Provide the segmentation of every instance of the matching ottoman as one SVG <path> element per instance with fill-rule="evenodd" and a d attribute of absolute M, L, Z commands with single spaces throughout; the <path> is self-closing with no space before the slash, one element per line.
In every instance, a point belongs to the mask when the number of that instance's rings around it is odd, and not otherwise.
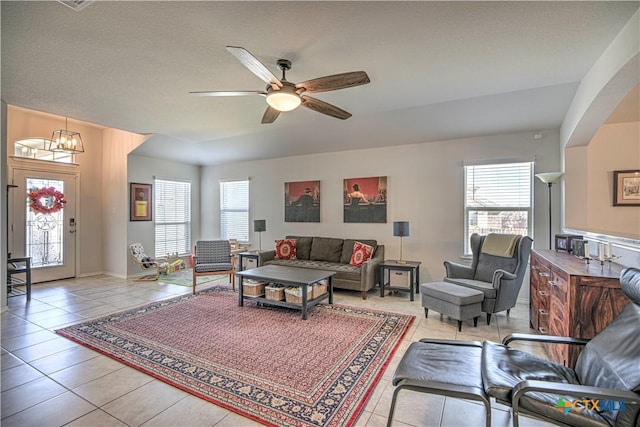
<path fill-rule="evenodd" d="M 431 309 L 457 320 L 458 322 L 458 330 L 461 331 L 462 321 L 473 318 L 474 320 L 474 327 L 476 327 L 478 319 L 481 313 L 481 304 L 484 298 L 483 292 L 446 282 L 432 282 L 420 284 L 420 292 L 422 296 L 422 305 L 425 310 L 425 317 L 428 317 L 428 310 Z"/>

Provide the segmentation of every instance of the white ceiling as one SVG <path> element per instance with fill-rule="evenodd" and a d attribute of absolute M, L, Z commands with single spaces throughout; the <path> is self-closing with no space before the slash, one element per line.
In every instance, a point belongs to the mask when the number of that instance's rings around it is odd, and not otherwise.
<path fill-rule="evenodd" d="M 142 134 L 155 134 L 135 153 L 206 165 L 246 160 L 434 141 L 493 134 L 559 128 L 579 83 L 638 7 L 640 2 L 382 2 L 273 2 L 269 1 L 119 2 L 97 0 L 79 13 L 57 2 L 2 1 L 2 99 L 8 104 L 56 114 Z M 342 72 L 364 70 L 371 78 L 371 84 L 315 96 L 351 112 L 354 116 L 344 122 L 303 108 L 281 115 L 273 125 L 259 124 L 266 105 L 262 97 L 207 98 L 189 96 L 188 91 L 215 90 L 263 90 L 265 85 L 225 50 L 226 44 L 245 47 L 279 76 L 275 63 L 278 58 L 291 59 L 293 67 L 286 77 L 294 82 Z"/>

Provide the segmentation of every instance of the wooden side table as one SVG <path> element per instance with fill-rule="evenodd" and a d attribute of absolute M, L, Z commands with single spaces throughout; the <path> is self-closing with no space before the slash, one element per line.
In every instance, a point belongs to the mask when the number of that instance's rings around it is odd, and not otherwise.
<path fill-rule="evenodd" d="M 384 298 L 385 289 L 408 290 L 410 294 L 410 301 L 414 301 L 414 294 L 419 288 L 419 269 L 422 262 L 416 261 L 405 261 L 405 263 L 399 263 L 395 260 L 386 260 L 379 264 L 380 274 L 380 296 Z M 392 284 L 391 275 L 393 271 L 398 272 L 409 272 L 410 278 L 408 286 L 400 286 Z M 386 282 L 385 271 L 389 271 L 389 281 Z"/>

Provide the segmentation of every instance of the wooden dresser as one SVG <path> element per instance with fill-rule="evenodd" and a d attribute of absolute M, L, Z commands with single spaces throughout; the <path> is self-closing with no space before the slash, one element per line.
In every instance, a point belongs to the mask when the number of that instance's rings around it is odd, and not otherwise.
<path fill-rule="evenodd" d="M 584 261 L 564 252 L 557 252 L 553 250 L 537 249 L 531 251 L 530 266 L 530 325 L 540 334 L 567 336 L 582 338 L 591 338 L 605 327 L 619 314 L 629 301 L 620 289 L 619 276 L 624 267 L 614 263 L 605 263 L 604 269 L 597 260 L 592 260 L 588 266 Z M 547 350 L 551 359 L 574 368 L 581 346 L 556 345 L 548 345 Z"/>

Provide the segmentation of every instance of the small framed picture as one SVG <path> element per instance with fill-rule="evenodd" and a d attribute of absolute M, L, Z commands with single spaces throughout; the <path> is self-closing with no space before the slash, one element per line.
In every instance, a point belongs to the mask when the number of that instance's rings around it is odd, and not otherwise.
<path fill-rule="evenodd" d="M 640 170 L 625 170 L 623 171 L 614 171 L 614 195 L 613 206 L 640 206 Z"/>
<path fill-rule="evenodd" d="M 152 184 L 130 183 L 130 221 L 152 221 L 153 196 L 152 189 Z"/>

